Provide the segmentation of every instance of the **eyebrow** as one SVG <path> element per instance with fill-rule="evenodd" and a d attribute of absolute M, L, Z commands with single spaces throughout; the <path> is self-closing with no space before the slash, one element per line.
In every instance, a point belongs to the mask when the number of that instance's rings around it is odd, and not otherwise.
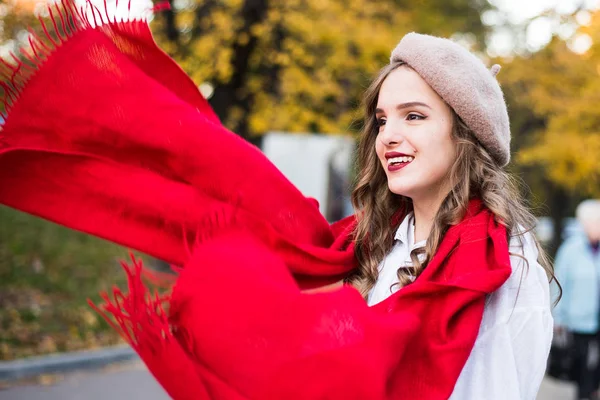
<path fill-rule="evenodd" d="M 396 106 L 396 110 L 398 110 L 420 106 L 425 107 L 431 109 L 431 107 L 426 104 L 422 102 L 406 102 L 408 103 L 403 103 L 399 104 Z M 375 113 L 382 113 L 385 111 L 381 109 L 379 109 L 381 108 L 376 108 Z"/>

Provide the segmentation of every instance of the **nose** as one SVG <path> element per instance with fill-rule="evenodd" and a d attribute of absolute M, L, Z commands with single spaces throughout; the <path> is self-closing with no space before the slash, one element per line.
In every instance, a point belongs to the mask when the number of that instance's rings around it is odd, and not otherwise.
<path fill-rule="evenodd" d="M 400 122 L 394 119 L 389 118 L 386 122 L 382 129 L 379 133 L 378 137 L 384 145 L 389 146 L 393 146 L 398 144 L 402 142 L 404 138 L 402 127 Z"/>

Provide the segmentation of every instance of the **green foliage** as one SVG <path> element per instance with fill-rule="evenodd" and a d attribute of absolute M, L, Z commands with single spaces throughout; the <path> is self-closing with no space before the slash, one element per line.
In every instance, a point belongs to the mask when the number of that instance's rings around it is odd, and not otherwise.
<path fill-rule="evenodd" d="M 0 360 L 52 352 L 90 348 L 120 342 L 119 337 L 104 320 L 88 307 L 87 299 L 100 300 L 98 292 L 110 289 L 114 285 L 126 287 L 125 275 L 117 260 L 127 258 L 129 252 L 121 247 L 5 207 L 0 208 Z"/>

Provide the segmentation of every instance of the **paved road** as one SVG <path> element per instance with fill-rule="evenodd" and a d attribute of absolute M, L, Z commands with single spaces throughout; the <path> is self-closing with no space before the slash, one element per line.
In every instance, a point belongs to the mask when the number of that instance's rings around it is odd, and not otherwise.
<path fill-rule="evenodd" d="M 51 385 L 24 385 L 3 390 L 0 390 L 0 400 L 119 400 L 123 399 L 130 400 L 169 400 L 169 398 L 148 373 L 141 364 L 136 363 L 105 371 L 72 374 Z M 537 400 L 573 400 L 574 392 L 573 387 L 552 380 L 545 380 Z"/>
<path fill-rule="evenodd" d="M 542 384 L 540 391 L 538 395 L 537 400 L 575 400 L 575 387 L 569 384 L 565 384 L 551 379 L 546 379 Z"/>
<path fill-rule="evenodd" d="M 103 371 L 69 374 L 56 382 L 48 385 L 26 385 L 0 390 L 0 400 L 119 400 L 123 399 L 130 400 L 169 400 L 168 396 L 141 364 L 134 363 Z"/>

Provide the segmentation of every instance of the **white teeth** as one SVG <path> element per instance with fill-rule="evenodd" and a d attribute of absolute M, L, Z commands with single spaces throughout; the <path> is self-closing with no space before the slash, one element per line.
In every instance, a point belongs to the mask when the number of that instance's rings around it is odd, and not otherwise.
<path fill-rule="evenodd" d="M 414 159 L 414 157 L 410 156 L 405 156 L 401 157 L 398 157 L 390 158 L 387 160 L 388 164 L 389 165 L 393 163 L 408 163 L 413 161 Z"/>

